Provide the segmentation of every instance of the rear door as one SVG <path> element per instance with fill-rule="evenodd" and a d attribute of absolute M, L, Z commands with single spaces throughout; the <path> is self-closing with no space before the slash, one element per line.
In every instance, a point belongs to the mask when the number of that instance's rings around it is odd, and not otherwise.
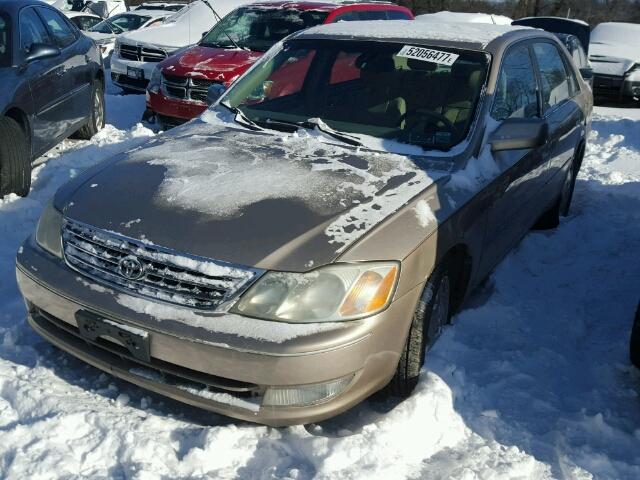
<path fill-rule="evenodd" d="M 545 175 L 545 181 L 548 185 L 545 191 L 548 198 L 542 199 L 548 202 L 553 201 L 564 179 L 563 173 L 573 158 L 577 147 L 586 133 L 586 118 L 579 104 L 575 100 L 576 96 L 580 94 L 580 88 L 573 70 L 568 60 L 554 42 L 541 40 L 534 43 L 532 49 L 539 73 L 540 89 L 544 116 L 549 126 L 550 156 L 549 168 Z"/>
<path fill-rule="evenodd" d="M 64 94 L 62 100 L 65 109 L 59 119 L 64 135 L 70 134 L 85 123 L 89 115 L 91 104 L 91 70 L 88 64 L 86 47 L 80 40 L 80 35 L 57 10 L 46 7 L 35 7 L 45 23 L 50 35 L 61 50 L 62 80 L 64 87 Z"/>
<path fill-rule="evenodd" d="M 59 119 L 64 116 L 64 109 L 63 98 L 65 94 L 65 89 L 63 83 L 64 70 L 61 57 L 57 56 L 52 58 L 36 60 L 26 63 L 25 77 L 29 79 L 29 85 L 34 106 L 34 117 L 32 121 L 32 135 L 33 153 L 37 155 L 48 149 L 56 143 L 58 137 L 63 133 L 64 127 L 59 123 Z M 35 44 L 53 45 L 54 42 L 34 7 L 22 8 L 19 17 L 20 53 L 25 59 Z"/>
<path fill-rule="evenodd" d="M 545 145 L 537 149 L 494 152 L 493 157 L 502 172 L 489 188 L 491 190 L 492 202 L 488 215 L 481 264 L 482 271 L 487 272 L 493 268 L 530 228 L 540 214 L 539 196 L 544 184 L 544 176 L 547 170 L 549 146 Z M 529 42 L 520 42 L 510 47 L 503 57 L 501 68 L 497 81 L 491 113 L 493 119 L 500 122 L 510 118 L 540 118 L 542 114 L 538 92 L 538 78 Z"/>

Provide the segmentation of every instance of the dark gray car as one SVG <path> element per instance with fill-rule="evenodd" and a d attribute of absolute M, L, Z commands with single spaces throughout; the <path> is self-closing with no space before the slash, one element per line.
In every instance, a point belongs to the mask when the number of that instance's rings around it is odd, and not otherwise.
<path fill-rule="evenodd" d="M 30 187 L 31 162 L 65 138 L 77 132 L 79 138 L 91 138 L 104 124 L 104 74 L 100 52 L 92 40 L 85 36 L 59 11 L 41 2 L 9 0 L 0 2 L 0 196 L 13 192 L 23 196 L 28 194 Z"/>

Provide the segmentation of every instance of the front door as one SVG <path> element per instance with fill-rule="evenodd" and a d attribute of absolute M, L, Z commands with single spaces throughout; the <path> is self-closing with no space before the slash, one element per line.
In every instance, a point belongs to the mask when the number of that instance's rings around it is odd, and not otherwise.
<path fill-rule="evenodd" d="M 82 126 L 87 120 L 91 106 L 91 76 L 82 43 L 78 41 L 76 34 L 67 21 L 60 13 L 50 7 L 36 7 L 47 28 L 50 35 L 61 50 L 62 82 L 64 89 L 62 100 L 64 107 L 63 114 L 59 120 L 65 136 Z"/>
<path fill-rule="evenodd" d="M 487 221 L 481 265 L 481 269 L 486 273 L 494 267 L 530 228 L 540 214 L 538 198 L 544 184 L 544 179 L 548 166 L 550 143 L 539 148 L 533 149 L 496 152 L 492 156 L 502 172 L 490 187 L 492 199 Z M 526 118 L 541 117 L 541 112 L 538 91 L 538 82 L 530 47 L 528 41 L 514 45 L 508 50 L 504 57 L 495 92 L 491 115 L 497 122 L 512 118 Z"/>

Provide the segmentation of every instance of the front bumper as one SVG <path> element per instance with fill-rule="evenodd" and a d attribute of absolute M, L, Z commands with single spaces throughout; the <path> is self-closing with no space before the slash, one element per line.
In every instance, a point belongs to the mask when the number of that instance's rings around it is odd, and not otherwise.
<path fill-rule="evenodd" d="M 147 108 L 159 115 L 164 122 L 169 124 L 180 123 L 190 120 L 199 116 L 207 109 L 207 105 L 168 97 L 164 95 L 161 91 L 156 93 L 147 91 Z"/>
<path fill-rule="evenodd" d="M 297 337 L 278 343 L 214 332 L 175 321 L 162 321 L 130 309 L 117 300 L 125 294 L 93 284 L 70 269 L 60 260 L 43 251 L 30 239 L 23 247 L 17 258 L 17 274 L 18 284 L 29 309 L 29 323 L 43 337 L 65 351 L 109 373 L 142 387 L 198 407 L 236 418 L 274 426 L 280 426 L 320 421 L 345 411 L 385 385 L 394 373 L 404 342 L 411 318 L 421 292 L 420 287 L 394 301 L 386 311 L 365 320 L 345 323 L 342 328 Z M 150 340 L 150 361 L 146 363 L 134 358 L 120 345 L 106 339 L 91 342 L 80 335 L 76 315 L 81 310 L 148 332 Z M 339 394 L 320 403 L 304 406 L 275 407 L 262 405 L 263 395 L 268 386 L 296 386 L 328 382 L 353 375 L 351 383 Z M 184 388 L 185 382 L 202 386 L 202 392 Z"/>
<path fill-rule="evenodd" d="M 114 51 L 112 55 L 110 64 L 112 80 L 115 84 L 123 88 L 144 92 L 149 82 L 151 75 L 157 64 L 153 62 L 143 62 L 123 59 Z M 134 78 L 129 76 L 130 69 L 140 69 L 143 73 L 143 78 Z"/>
<path fill-rule="evenodd" d="M 593 92 L 595 97 L 605 97 L 620 100 L 635 98 L 640 98 L 640 80 L 637 80 L 637 74 L 632 78 L 620 76 L 595 74 L 593 80 Z"/>

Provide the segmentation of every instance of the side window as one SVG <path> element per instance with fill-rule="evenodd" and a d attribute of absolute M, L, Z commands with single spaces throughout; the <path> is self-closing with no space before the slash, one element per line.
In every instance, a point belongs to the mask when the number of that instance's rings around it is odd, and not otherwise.
<path fill-rule="evenodd" d="M 571 94 L 571 89 L 565 65 L 556 47 L 550 43 L 537 43 L 533 45 L 533 50 L 538 63 L 541 80 L 541 87 L 542 99 L 544 111 L 570 98 Z"/>
<path fill-rule="evenodd" d="M 59 13 L 49 8 L 38 7 L 39 14 L 41 15 L 56 43 L 59 48 L 64 48 L 75 42 L 76 36 L 64 19 Z"/>
<path fill-rule="evenodd" d="M 366 11 L 368 10 L 358 11 L 358 20 L 366 21 L 375 20 L 387 20 L 387 12 L 382 10 L 374 10 Z"/>
<path fill-rule="evenodd" d="M 497 120 L 504 120 L 508 118 L 528 118 L 538 116 L 537 84 L 532 61 L 528 46 L 520 45 L 512 48 L 508 51 L 503 60 L 495 91 L 491 116 Z"/>
<path fill-rule="evenodd" d="M 387 13 L 387 18 L 390 20 L 410 20 L 411 18 L 406 12 L 395 10 L 389 10 Z"/>
<path fill-rule="evenodd" d="M 51 42 L 46 29 L 40 18 L 33 8 L 25 8 L 20 15 L 20 46 L 23 51 L 29 52 L 33 44 L 37 43 L 46 44 L 50 44 Z"/>
<path fill-rule="evenodd" d="M 354 11 L 350 11 L 336 17 L 333 22 L 350 21 L 355 21 L 360 20 L 360 17 L 356 14 L 359 12 Z"/>

